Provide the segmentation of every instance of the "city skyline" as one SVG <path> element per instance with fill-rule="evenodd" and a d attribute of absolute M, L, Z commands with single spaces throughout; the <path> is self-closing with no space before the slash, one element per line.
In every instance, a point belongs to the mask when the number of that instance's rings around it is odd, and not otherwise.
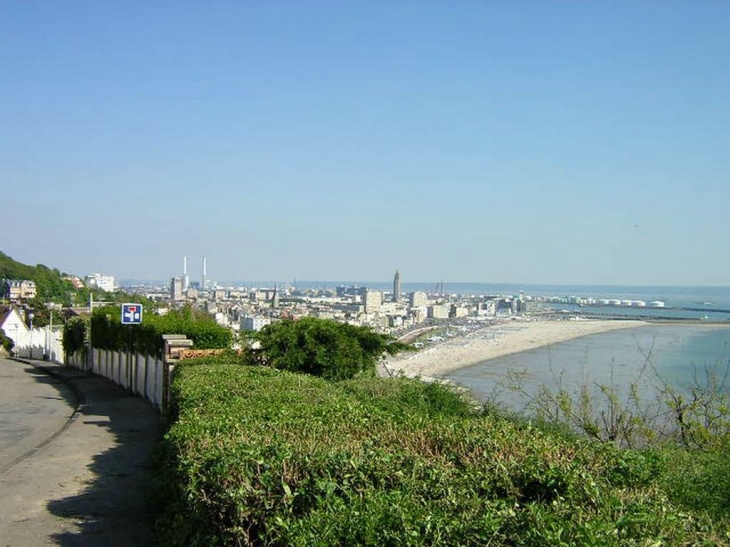
<path fill-rule="evenodd" d="M 343 4 L 334 2 L 250 4 L 221 0 L 206 5 L 185 0 L 174 4 L 11 3 L 5 7 L 0 27 L 4 82 L 0 89 L 0 176 L 4 190 L 6 234 L 3 251 L 25 264 L 41 263 L 78 275 L 100 271 L 121 279 L 168 279 L 181 276 L 181 257 L 190 259 L 190 279 L 200 280 L 199 261 L 207 256 L 210 280 L 389 280 L 397 267 L 408 280 L 574 285 L 730 286 L 730 257 L 726 251 L 726 209 L 730 199 L 730 76 L 724 68 L 730 55 L 730 4 L 678 2 L 544 3 L 430 3 L 407 1 Z"/>

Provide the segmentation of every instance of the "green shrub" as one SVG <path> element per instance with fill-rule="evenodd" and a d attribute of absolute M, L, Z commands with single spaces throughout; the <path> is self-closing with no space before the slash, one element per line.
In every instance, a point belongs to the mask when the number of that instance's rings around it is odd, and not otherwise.
<path fill-rule="evenodd" d="M 702 513 L 679 507 L 659 487 L 653 475 L 663 469 L 651 456 L 543 432 L 529 425 L 502 418 L 497 412 L 477 412 L 447 387 L 402 379 L 364 379 L 332 383 L 319 378 L 261 367 L 197 364 L 178 367 L 172 385 L 180 414 L 166 436 L 160 485 L 167 505 L 158 527 L 165 545 L 368 545 L 428 546 L 476 545 L 594 545 L 599 546 L 721 544 L 728 527 L 708 526 Z"/>
<path fill-rule="evenodd" d="M 294 372 L 301 372 L 333 380 L 341 380 L 363 375 L 374 376 L 378 359 L 386 353 L 392 354 L 406 347 L 391 337 L 377 333 L 368 327 L 356 326 L 340 322 L 315 318 L 303 318 L 295 321 L 289 320 L 272 323 L 253 335 L 260 348 L 253 353 L 260 363 L 277 368 Z"/>
<path fill-rule="evenodd" d="M 0 329 L 0 347 L 9 352 L 13 349 L 14 345 L 14 341 L 10 338 L 6 336 L 6 334 L 3 329 Z"/>
<path fill-rule="evenodd" d="M 196 349 L 211 349 L 230 348 L 233 337 L 229 329 L 219 326 L 211 317 L 203 315 L 193 315 L 190 310 L 174 311 L 162 316 L 150 313 L 145 315 L 141 325 L 122 325 L 121 320 L 121 308 L 114 305 L 95 309 L 90 320 L 91 335 L 93 347 L 117 351 L 132 351 L 161 357 L 164 350 L 163 334 L 181 334 L 192 340 Z M 89 319 L 77 319 L 67 322 L 64 328 L 64 349 L 68 352 L 73 352 L 84 348 L 88 342 Z"/>

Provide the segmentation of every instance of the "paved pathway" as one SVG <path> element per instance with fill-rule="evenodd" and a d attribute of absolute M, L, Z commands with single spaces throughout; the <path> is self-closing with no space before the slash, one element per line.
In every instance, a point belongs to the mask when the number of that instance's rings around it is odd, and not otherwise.
<path fill-rule="evenodd" d="M 112 546 L 146 547 L 151 544 L 151 516 L 147 500 L 152 487 L 149 457 L 162 431 L 162 423 L 153 407 L 103 378 L 51 363 L 34 363 L 0 360 L 0 516 L 0 547 L 35 547 L 45 545 L 58 545 L 71 547 Z"/>

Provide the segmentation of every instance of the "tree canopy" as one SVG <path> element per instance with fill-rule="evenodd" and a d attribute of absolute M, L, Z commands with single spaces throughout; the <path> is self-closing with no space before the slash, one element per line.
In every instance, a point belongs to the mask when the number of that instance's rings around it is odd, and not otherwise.
<path fill-rule="evenodd" d="M 360 374 L 374 375 L 378 359 L 385 354 L 394 354 L 407 347 L 390 336 L 374 332 L 371 328 L 315 318 L 304 318 L 297 320 L 285 320 L 268 325 L 252 337 L 259 342 L 259 347 L 254 352 L 254 356 L 260 363 L 281 369 L 297 372 L 301 372 L 334 380 L 340 380 L 352 378 Z"/>

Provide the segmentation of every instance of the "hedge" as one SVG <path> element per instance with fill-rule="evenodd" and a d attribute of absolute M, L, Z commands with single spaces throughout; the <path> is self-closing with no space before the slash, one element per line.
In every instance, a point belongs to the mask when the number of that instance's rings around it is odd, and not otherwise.
<path fill-rule="evenodd" d="M 172 384 L 178 414 L 166 437 L 160 471 L 160 490 L 165 506 L 158 528 L 162 544 L 174 546 L 253 545 L 290 546 L 361 545 L 384 546 L 479 546 L 593 545 L 598 546 L 721 544 L 728 536 L 727 520 L 713 520 L 698 510 L 693 512 L 674 503 L 655 479 L 665 471 L 660 457 L 539 431 L 528 423 L 505 419 L 499 413 L 478 411 L 447 387 L 412 380 L 369 378 L 339 382 L 262 367 L 219 364 L 178 367 Z"/>
<path fill-rule="evenodd" d="M 104 307 L 95 310 L 91 317 L 91 333 L 93 347 L 117 351 L 126 351 L 130 349 L 135 352 L 157 356 L 161 356 L 164 350 L 162 334 L 181 334 L 192 340 L 196 349 L 209 349 L 230 348 L 233 338 L 231 330 L 217 324 L 212 318 L 194 314 L 189 310 L 173 311 L 161 316 L 150 313 L 145 314 L 141 325 L 122 325 L 120 307 Z M 89 319 L 76 319 L 67 323 L 64 329 L 64 349 L 68 352 L 73 352 L 84 348 L 87 343 L 89 323 Z"/>

